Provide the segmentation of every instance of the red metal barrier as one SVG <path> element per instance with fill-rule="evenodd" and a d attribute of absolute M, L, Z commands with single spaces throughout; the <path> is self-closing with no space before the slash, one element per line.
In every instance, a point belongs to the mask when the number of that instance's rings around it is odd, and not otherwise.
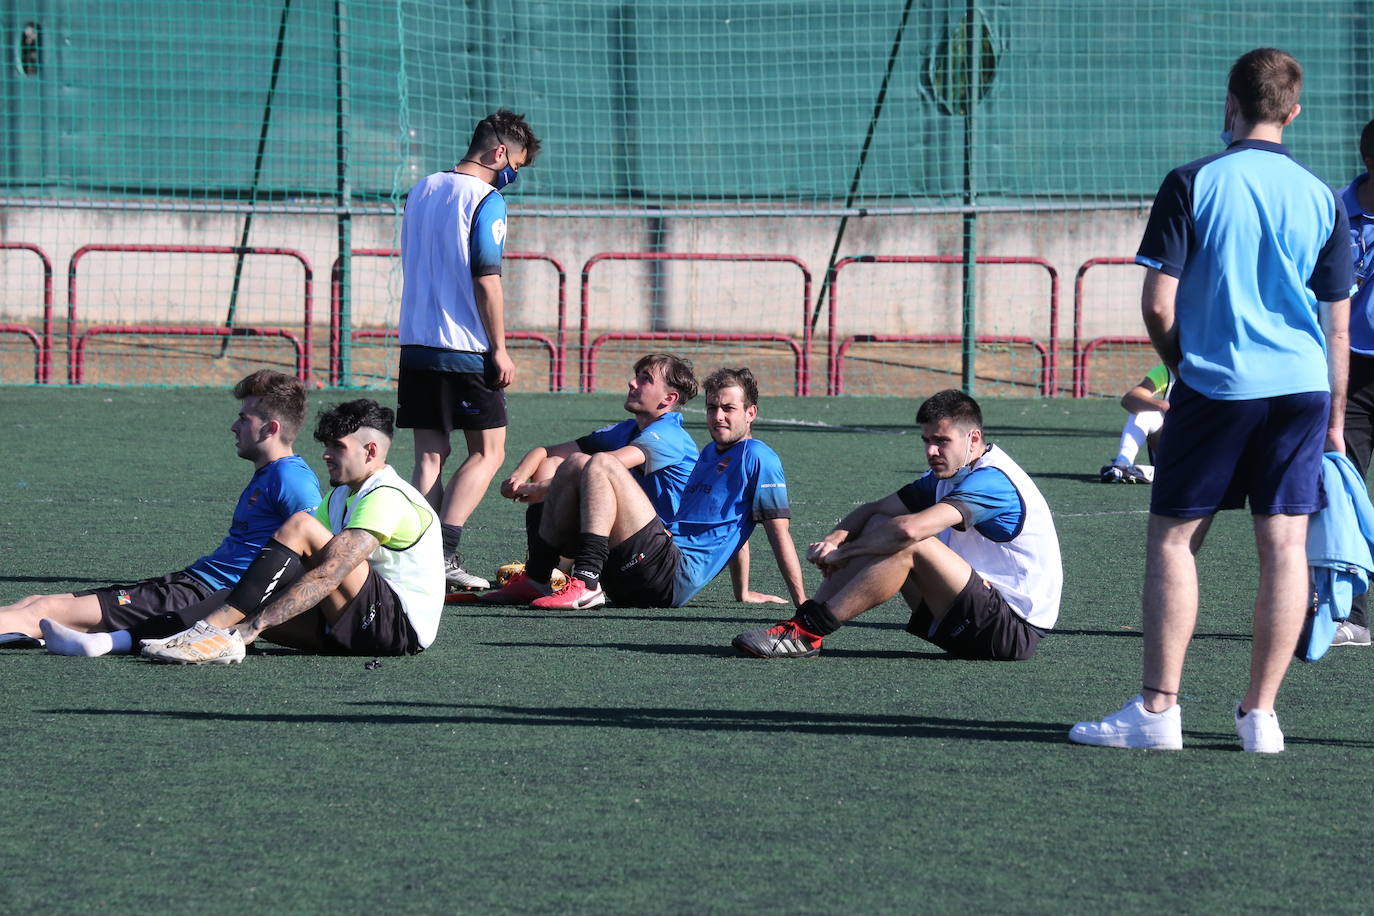
<path fill-rule="evenodd" d="M 275 328 L 239 327 L 186 327 L 119 325 L 101 325 L 87 328 L 76 341 L 72 360 L 79 366 L 83 364 L 85 344 L 92 337 L 103 335 L 207 336 L 212 337 L 280 337 L 291 343 L 296 352 L 296 375 L 304 381 L 309 375 L 309 360 L 306 345 L 291 332 Z"/>
<path fill-rule="evenodd" d="M 35 382 L 39 384 L 50 384 L 53 341 L 53 306 L 52 283 L 53 271 L 51 261 L 43 249 L 36 245 L 19 242 L 0 242 L 0 250 L 24 250 L 34 253 L 41 261 L 43 276 L 43 313 L 41 338 L 26 326 L 17 324 L 0 324 L 0 333 L 17 334 L 28 338 L 35 348 Z"/>
<path fill-rule="evenodd" d="M 812 281 L 811 272 L 804 262 L 794 256 L 781 254 L 749 254 L 662 252 L 633 251 L 629 252 L 604 252 L 592 256 L 584 263 L 581 274 L 580 348 L 581 352 L 580 386 L 582 391 L 593 392 L 595 380 L 595 354 L 607 340 L 655 340 L 689 342 L 783 342 L 793 350 L 795 360 L 794 377 L 795 394 L 810 394 L 810 362 L 812 335 L 807 313 Z M 595 265 L 605 261 L 708 261 L 786 263 L 795 265 L 802 272 L 803 286 L 801 301 L 802 343 L 798 344 L 796 338 L 777 333 L 706 333 L 689 331 L 627 332 L 609 332 L 590 340 L 589 303 L 590 271 Z"/>
<path fill-rule="evenodd" d="M 962 264 L 965 258 L 957 255 L 864 255 L 842 258 L 836 262 L 829 275 L 828 322 L 828 393 L 834 395 L 843 393 L 843 353 L 855 342 L 962 342 L 962 337 L 955 335 L 914 335 L 890 334 L 852 335 L 837 343 L 838 273 L 847 266 L 856 263 Z M 1041 258 L 1030 256 L 977 256 L 976 264 L 1029 265 L 1045 268 L 1050 280 L 1048 347 L 1028 337 L 1010 336 L 976 336 L 975 342 L 1025 343 L 1033 345 L 1041 354 L 1041 395 L 1053 397 L 1058 387 L 1058 324 L 1059 276 L 1053 265 Z"/>
<path fill-rule="evenodd" d="M 849 348 L 856 343 L 878 343 L 899 342 L 922 343 L 961 343 L 962 335 L 859 334 L 846 337 L 838 347 L 834 361 L 831 394 L 844 394 L 844 359 Z M 1042 393 L 1053 390 L 1049 351 L 1042 342 L 1027 336 L 1002 336 L 980 335 L 975 337 L 975 344 L 1011 344 L 1026 345 L 1035 349 L 1040 354 L 1040 385 Z"/>
<path fill-rule="evenodd" d="M 550 375 L 549 390 L 555 392 L 564 390 L 567 340 L 566 315 L 566 272 L 561 262 L 551 255 L 536 252 L 508 251 L 503 254 L 503 260 L 543 261 L 552 265 L 558 276 L 557 321 L 557 343 L 540 332 L 506 330 L 507 339 L 533 340 L 542 344 L 550 351 Z M 330 351 L 329 380 L 331 385 L 338 385 L 341 379 L 342 307 L 340 259 L 336 258 L 331 269 L 330 302 Z M 350 340 L 396 337 L 397 331 L 382 329 L 364 329 L 350 332 Z M 351 251 L 351 257 L 400 257 L 398 249 L 355 249 Z"/>
<path fill-rule="evenodd" d="M 1084 276 L 1091 267 L 1106 265 L 1133 265 L 1137 262 L 1132 258 L 1118 257 L 1103 257 L 1090 259 L 1081 265 L 1075 276 L 1073 314 L 1073 398 L 1086 397 L 1090 355 L 1097 346 L 1103 344 L 1150 344 L 1148 337 L 1140 336 L 1114 336 L 1097 338 L 1085 344 L 1082 338 L 1082 320 Z"/>
<path fill-rule="evenodd" d="M 68 378 L 70 384 L 82 384 L 84 376 L 84 362 L 85 338 L 97 331 L 101 334 L 176 336 L 259 336 L 282 337 L 295 343 L 297 350 L 297 375 L 303 381 L 309 381 L 310 367 L 313 269 L 305 255 L 293 249 L 264 247 L 174 245 L 92 244 L 77 249 L 70 259 L 68 269 L 68 330 L 69 352 Z M 77 270 L 80 259 L 90 252 L 205 254 L 282 256 L 295 259 L 302 265 L 304 277 L 302 334 L 299 341 L 294 335 L 274 329 L 165 325 L 105 325 L 90 329 L 77 338 Z"/>

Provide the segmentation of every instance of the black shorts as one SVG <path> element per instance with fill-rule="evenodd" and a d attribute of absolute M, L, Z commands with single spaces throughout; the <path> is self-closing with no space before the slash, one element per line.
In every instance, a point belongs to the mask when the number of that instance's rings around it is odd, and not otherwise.
<path fill-rule="evenodd" d="M 391 587 L 375 570 L 369 569 L 367 580 L 359 593 L 347 605 L 338 619 L 331 626 L 321 614 L 322 640 L 333 654 L 350 655 L 396 656 L 417 654 L 423 649 L 405 613 L 400 599 Z M 269 630 L 264 636 L 271 638 Z"/>
<path fill-rule="evenodd" d="M 947 613 L 931 633 L 934 621 L 929 608 L 924 602 L 914 610 L 907 626 L 908 631 L 961 658 L 980 660 L 1017 661 L 1029 659 L 1034 653 L 1043 634 L 1041 630 L 1031 625 L 1011 608 L 998 590 L 979 575 L 975 570 Z"/>
<path fill-rule="evenodd" d="M 680 560 L 680 551 L 660 519 L 655 518 L 642 529 L 610 550 L 602 575 L 602 586 L 609 600 L 617 606 L 649 608 L 672 607 L 674 603 L 675 579 Z"/>
<path fill-rule="evenodd" d="M 221 602 L 229 593 L 229 589 L 217 590 L 186 570 L 181 570 L 169 574 L 133 583 L 75 592 L 76 597 L 94 595 L 99 601 L 101 612 L 101 628 L 107 631 L 124 630 L 146 619 L 170 613 L 179 614 L 192 606 L 205 609 L 187 624 L 192 625 Z"/>
<path fill-rule="evenodd" d="M 479 430 L 500 428 L 508 426 L 505 393 L 495 386 L 497 375 L 494 365 L 488 360 L 482 373 L 451 372 L 428 369 L 399 368 L 398 376 L 396 426 L 400 428 L 440 430 L 446 433 L 456 430 Z"/>

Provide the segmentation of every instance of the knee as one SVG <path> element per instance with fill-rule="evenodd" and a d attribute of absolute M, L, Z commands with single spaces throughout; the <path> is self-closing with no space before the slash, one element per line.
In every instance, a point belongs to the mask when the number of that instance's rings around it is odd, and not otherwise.
<path fill-rule="evenodd" d="M 434 471 L 441 469 L 451 453 L 451 446 L 445 442 L 427 448 L 423 451 L 417 450 L 415 457 L 415 463 L 418 468 Z"/>

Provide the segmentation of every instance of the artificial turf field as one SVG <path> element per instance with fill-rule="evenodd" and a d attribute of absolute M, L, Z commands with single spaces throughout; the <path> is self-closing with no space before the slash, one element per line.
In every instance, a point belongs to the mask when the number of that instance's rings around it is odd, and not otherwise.
<path fill-rule="evenodd" d="M 603 609 L 554 617 L 519 609 L 447 609 L 437 643 L 423 654 L 366 670 L 361 659 L 310 657 L 268 647 L 238 667 L 159 667 L 133 658 L 69 659 L 30 650 L 0 651 L 5 814 L 0 820 L 0 908 L 7 912 L 869 912 L 1256 911 L 1369 912 L 1364 865 L 1374 838 L 1369 782 L 1374 652 L 1347 648 L 1291 670 L 1278 706 L 1289 750 L 1274 757 L 1239 752 L 1230 711 L 1244 689 L 1255 565 L 1247 517 L 1233 512 L 1218 519 L 1201 559 L 1203 608 L 1184 683 L 1184 752 L 1158 753 L 1081 748 L 1064 740 L 1071 722 L 1108 713 L 1138 689 L 1141 558 L 1148 488 L 1096 484 L 1096 469 L 1112 454 L 1122 414 L 1111 401 L 984 401 L 988 438 L 1007 448 L 1037 480 L 1056 515 L 1067 573 L 1059 627 L 1028 664 L 957 662 L 904 632 L 905 606 L 891 601 L 829 638 L 820 659 L 763 661 L 734 655 L 732 636 L 786 615 L 779 607 L 735 604 L 724 575 L 682 610 Z M 6 388 L 0 423 L 0 602 L 178 569 L 218 543 L 250 468 L 234 455 L 228 427 L 238 406 L 224 390 Z M 856 503 L 893 491 L 923 470 L 912 400 L 766 398 L 754 433 L 780 452 L 788 475 L 795 541 L 802 550 Z M 616 395 L 512 395 L 508 469 L 530 445 L 570 439 L 623 414 Z M 471 567 L 484 571 L 523 555 L 522 509 L 490 494 L 464 536 Z M 764 591 L 785 593 L 761 533 L 754 539 L 753 580 Z M 412 449 L 402 433 L 391 462 L 408 475 Z M 304 434 L 298 450 L 320 471 L 319 448 Z M 687 422 L 699 443 L 707 439 L 696 401 Z M 358 394 L 319 392 L 314 407 Z"/>

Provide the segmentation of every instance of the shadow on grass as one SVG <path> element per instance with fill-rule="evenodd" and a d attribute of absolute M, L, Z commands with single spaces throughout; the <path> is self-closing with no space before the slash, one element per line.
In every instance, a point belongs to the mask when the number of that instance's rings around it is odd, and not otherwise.
<path fill-rule="evenodd" d="M 500 648 L 592 649 L 598 650 L 607 649 L 656 655 L 691 655 L 728 658 L 748 658 L 728 645 L 647 644 L 641 643 L 606 643 L 498 642 L 488 641 L 475 644 Z M 832 649 L 826 646 L 821 653 L 825 657 L 876 659 L 915 659 L 935 661 L 956 660 L 954 656 L 943 653 L 927 653 L 893 650 L 858 650 Z"/>
<path fill-rule="evenodd" d="M 638 730 L 787 732 L 834 735 L 981 740 L 1004 742 L 1064 743 L 1067 727 L 1064 723 L 1003 720 L 981 722 L 925 716 L 873 715 L 797 711 L 575 706 L 560 707 L 377 701 L 352 704 L 359 706 L 409 707 L 436 710 L 436 714 L 382 712 L 350 714 L 228 713 L 199 710 L 50 709 L 41 714 L 152 717 L 200 721 L 212 720 L 246 723 L 322 723 L 388 725 L 474 725 L 619 728 Z M 437 714 L 437 710 L 453 710 L 450 714 Z"/>
<path fill-rule="evenodd" d="M 562 707 L 448 703 L 424 701 L 363 701 L 349 705 L 436 710 L 431 716 L 419 712 L 323 713 L 233 713 L 202 710 L 158 710 L 62 708 L 35 711 L 41 714 L 153 718 L 204 722 L 367 725 L 471 725 L 614 728 L 653 731 L 795 733 L 841 736 L 860 736 L 1050 744 L 1071 746 L 1067 740 L 1068 723 L 1002 719 L 981 721 L 925 716 L 873 715 L 806 711 L 576 706 Z M 1185 731 L 1187 749 L 1240 752 L 1235 736 L 1229 733 Z M 1289 746 L 1299 745 L 1374 750 L 1374 740 L 1291 737 L 1284 738 Z"/>
<path fill-rule="evenodd" d="M 791 615 L 786 613 L 790 605 L 774 604 L 760 606 L 778 608 L 774 616 L 729 617 L 642 613 L 617 613 L 615 608 L 603 608 L 611 613 L 559 612 L 531 612 L 524 608 L 513 607 L 508 611 L 502 612 L 499 607 L 475 605 L 452 605 L 448 607 L 458 609 L 461 617 L 505 619 L 525 619 L 615 622 L 620 621 L 642 621 L 668 623 L 718 623 L 751 626 L 768 625 Z M 879 621 L 851 621 L 845 625 L 845 629 L 860 628 L 905 630 L 904 624 Z M 471 608 L 482 608 L 475 612 Z"/>
<path fill-rule="evenodd" d="M 85 583 L 103 585 L 111 584 L 117 580 L 107 578 L 98 578 L 71 576 L 0 576 L 0 583 Z M 118 580 L 122 582 L 138 581 L 134 579 Z"/>

